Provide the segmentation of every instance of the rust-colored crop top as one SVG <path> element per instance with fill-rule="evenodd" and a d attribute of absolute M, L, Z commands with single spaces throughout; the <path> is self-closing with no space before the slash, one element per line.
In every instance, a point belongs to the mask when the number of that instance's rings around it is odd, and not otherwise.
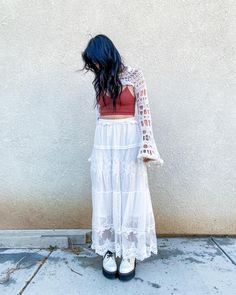
<path fill-rule="evenodd" d="M 113 109 L 113 106 L 112 101 L 108 95 L 105 95 L 105 100 L 106 106 L 103 101 L 102 96 L 99 97 L 99 101 L 98 102 L 100 106 L 100 114 L 101 116 L 106 115 L 118 114 L 123 115 L 135 115 L 135 96 L 132 94 L 127 85 L 126 84 L 122 91 L 120 97 L 120 101 L 118 96 L 116 102 L 116 109 Z"/>

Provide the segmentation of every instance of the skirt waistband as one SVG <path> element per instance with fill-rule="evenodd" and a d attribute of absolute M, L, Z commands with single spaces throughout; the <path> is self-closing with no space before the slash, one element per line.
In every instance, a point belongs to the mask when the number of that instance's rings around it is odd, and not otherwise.
<path fill-rule="evenodd" d="M 137 119 L 134 115 L 133 117 L 119 118 L 112 119 L 110 118 L 103 119 L 105 118 L 99 118 L 97 122 L 97 124 L 110 124 L 123 123 L 127 123 L 131 122 L 134 123 L 138 123 Z"/>

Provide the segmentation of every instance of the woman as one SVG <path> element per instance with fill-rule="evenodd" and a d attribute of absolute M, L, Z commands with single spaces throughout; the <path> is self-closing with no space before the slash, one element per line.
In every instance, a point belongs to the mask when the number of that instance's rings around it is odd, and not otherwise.
<path fill-rule="evenodd" d="M 130 280 L 135 274 L 136 259 L 142 261 L 153 253 L 158 254 L 154 216 L 148 182 L 147 167 L 152 163 L 162 166 L 164 162 L 159 155 L 153 134 L 151 116 L 144 76 L 141 70 L 124 64 L 118 51 L 111 40 L 102 33 L 90 39 L 86 48 L 82 53 L 84 64 L 83 70 L 92 71 L 95 75 L 93 83 L 96 94 L 96 124 L 93 148 L 91 155 L 88 160 L 91 164 L 90 168 L 92 188 L 92 243 L 91 248 L 104 257 L 102 267 L 104 275 L 109 278 L 114 278 L 118 276 L 120 280 Z M 118 269 L 115 257 L 123 257 Z"/>

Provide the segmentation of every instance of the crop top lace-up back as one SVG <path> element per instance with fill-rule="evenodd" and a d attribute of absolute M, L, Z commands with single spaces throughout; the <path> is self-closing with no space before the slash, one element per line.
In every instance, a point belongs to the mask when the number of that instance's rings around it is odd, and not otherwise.
<path fill-rule="evenodd" d="M 105 96 L 106 107 L 101 97 L 99 98 L 99 102 L 96 106 L 96 120 L 98 121 L 100 117 L 104 114 L 130 114 L 134 115 L 137 119 L 142 140 L 137 157 L 138 160 L 142 160 L 143 157 L 153 160 L 148 162 L 147 167 L 152 163 L 159 166 L 163 166 L 164 162 L 159 153 L 156 144 L 153 132 L 152 124 L 152 120 L 146 83 L 143 73 L 141 69 L 132 67 L 130 66 L 126 66 L 123 72 L 119 76 L 121 82 L 124 87 L 120 96 L 121 100 L 121 106 L 118 100 L 116 105 L 116 109 L 113 113 L 113 107 L 109 96 Z M 134 95 L 129 91 L 128 85 L 133 86 L 134 91 Z"/>

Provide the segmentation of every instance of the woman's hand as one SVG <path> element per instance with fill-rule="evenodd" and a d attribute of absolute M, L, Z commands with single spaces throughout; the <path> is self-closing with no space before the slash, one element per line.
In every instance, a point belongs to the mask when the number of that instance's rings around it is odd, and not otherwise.
<path fill-rule="evenodd" d="M 143 161 L 146 163 L 152 160 L 153 159 L 145 158 L 144 156 Z"/>

